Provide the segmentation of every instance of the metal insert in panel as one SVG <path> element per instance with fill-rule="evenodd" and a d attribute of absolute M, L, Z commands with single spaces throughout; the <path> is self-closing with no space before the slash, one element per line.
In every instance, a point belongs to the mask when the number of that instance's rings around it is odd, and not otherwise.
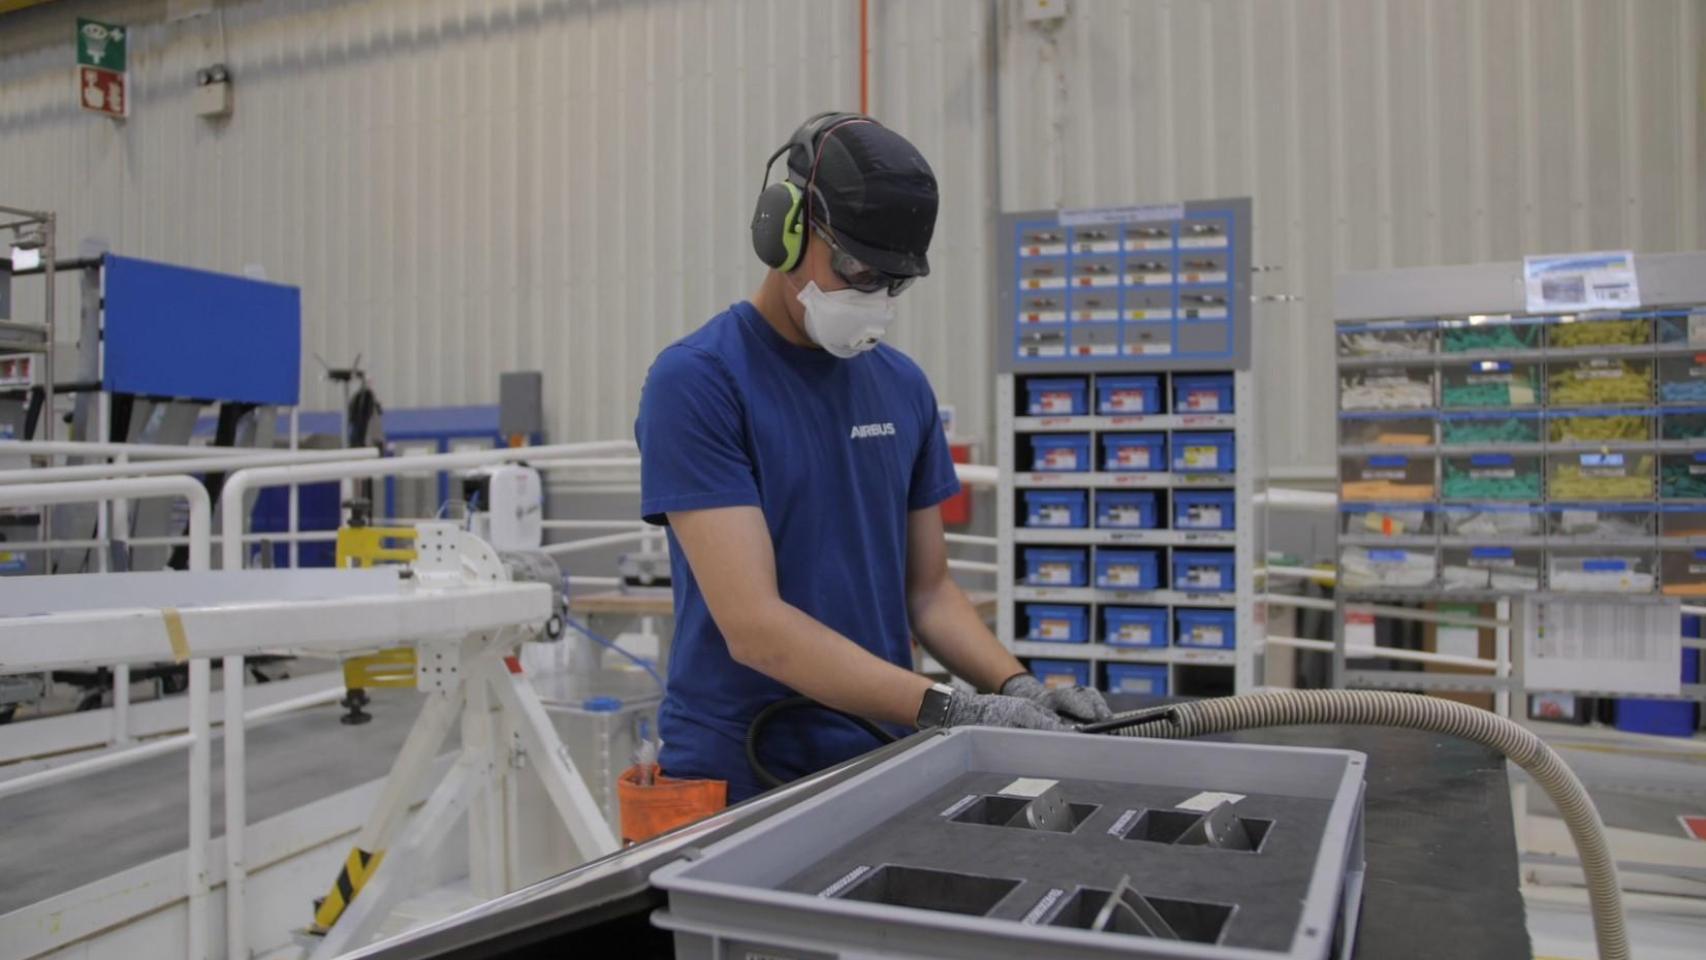
<path fill-rule="evenodd" d="M 1072 228 L 1070 238 L 1071 249 L 1075 255 L 1100 254 L 1117 254 L 1121 248 L 1120 228 L 1116 225 L 1102 225 L 1100 226 L 1078 227 Z"/>
<path fill-rule="evenodd" d="M 1020 257 L 1057 256 L 1066 253 L 1067 228 L 1058 226 L 1043 226 L 1024 229 L 1020 233 L 1018 250 Z"/>
<path fill-rule="evenodd" d="M 1068 298 L 1066 292 L 1057 290 L 1025 292 L 1019 300 L 1018 322 L 1022 324 L 1035 323 L 1058 323 L 1066 321 Z"/>
<path fill-rule="evenodd" d="M 1096 323 L 1088 324 L 1079 323 L 1071 325 L 1069 337 L 1071 353 L 1076 356 L 1118 356 L 1120 348 L 1120 329 L 1118 323 Z"/>
<path fill-rule="evenodd" d="M 1066 356 L 1067 335 L 1064 326 L 1046 327 L 1039 326 L 1033 329 L 1022 329 L 1018 332 L 1016 348 L 1017 355 L 1021 357 L 1061 358 Z"/>
<path fill-rule="evenodd" d="M 1132 322 L 1128 321 L 1124 326 L 1122 355 L 1129 357 L 1164 357 L 1174 354 L 1173 337 L 1173 323 Z"/>
<path fill-rule="evenodd" d="M 1230 294 L 1225 290 L 1209 288 L 1201 289 L 1181 290 L 1178 296 L 1178 311 L 1180 319 L 1225 319 L 1229 316 L 1230 306 Z"/>
<path fill-rule="evenodd" d="M 1089 256 L 1075 256 L 1071 261 L 1071 283 L 1074 288 L 1114 288 L 1120 285 L 1120 263 L 1118 255 L 1091 255 Z"/>
<path fill-rule="evenodd" d="M 1172 289 L 1167 288 L 1139 289 L 1127 288 L 1123 293 L 1123 318 L 1129 321 L 1171 321 L 1175 315 Z"/>
<path fill-rule="evenodd" d="M 1172 287 L 1176 283 L 1173 266 L 1173 258 L 1169 253 L 1145 254 L 1135 256 L 1129 254 L 1125 262 L 1124 281 L 1127 287 Z"/>
<path fill-rule="evenodd" d="M 1022 261 L 1019 270 L 1019 287 L 1023 290 L 1062 290 L 1068 285 L 1068 264 L 1066 258 L 1035 258 Z"/>
<path fill-rule="evenodd" d="M 1121 297 L 1119 291 L 1103 287 L 1075 289 L 1071 291 L 1070 304 L 1070 318 L 1077 323 L 1094 322 L 1113 322 L 1121 319 L 1120 308 Z"/>
<path fill-rule="evenodd" d="M 1225 284 L 1229 279 L 1229 253 L 1223 250 L 1192 250 L 1182 252 L 1178 259 L 1176 271 L 1179 284 L 1184 285 L 1210 284 L 1214 285 Z"/>
<path fill-rule="evenodd" d="M 1174 247 L 1175 224 L 1169 222 L 1140 224 L 1128 226 L 1124 230 L 1123 241 L 1124 249 L 1129 252 L 1171 251 Z"/>

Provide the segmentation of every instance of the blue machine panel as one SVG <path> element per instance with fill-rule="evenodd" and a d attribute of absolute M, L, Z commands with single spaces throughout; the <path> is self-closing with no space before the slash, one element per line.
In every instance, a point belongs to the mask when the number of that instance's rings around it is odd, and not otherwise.
<path fill-rule="evenodd" d="M 179 398 L 286 405 L 299 403 L 301 343 L 300 290 L 295 287 L 110 255 L 105 258 L 105 357 L 103 386 L 108 391 Z"/>

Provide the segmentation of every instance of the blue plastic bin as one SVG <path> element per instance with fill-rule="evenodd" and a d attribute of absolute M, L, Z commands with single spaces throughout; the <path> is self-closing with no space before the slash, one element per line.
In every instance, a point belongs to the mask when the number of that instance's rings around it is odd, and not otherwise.
<path fill-rule="evenodd" d="M 1033 604 L 1026 608 L 1028 623 L 1027 640 L 1047 642 L 1084 643 L 1088 641 L 1088 608 L 1077 605 L 1053 605 Z"/>
<path fill-rule="evenodd" d="M 1233 492 L 1220 490 L 1198 491 L 1181 489 L 1174 492 L 1174 528 L 1181 530 L 1232 530 L 1235 526 L 1235 496 Z"/>
<path fill-rule="evenodd" d="M 1088 414 L 1088 388 L 1087 379 L 1080 377 L 1065 378 L 1040 378 L 1027 381 L 1027 412 L 1034 416 L 1076 416 Z"/>
<path fill-rule="evenodd" d="M 1152 491 L 1123 491 L 1103 490 L 1096 493 L 1096 525 L 1102 528 L 1125 529 L 1152 529 L 1157 527 L 1157 494 Z"/>
<path fill-rule="evenodd" d="M 1166 665 L 1109 663 L 1106 668 L 1107 676 L 1107 691 L 1113 693 L 1140 694 L 1164 696 L 1168 693 L 1168 673 Z"/>
<path fill-rule="evenodd" d="M 1111 646 L 1134 647 L 1164 647 L 1168 645 L 1168 612 L 1166 608 L 1109 606 L 1102 609 L 1105 623 L 1104 642 Z"/>
<path fill-rule="evenodd" d="M 1233 391 L 1233 376 L 1229 374 L 1209 375 L 1175 375 L 1173 379 L 1174 395 L 1173 411 L 1176 415 L 1229 413 L 1234 410 Z"/>
<path fill-rule="evenodd" d="M 1088 686 L 1090 681 L 1089 670 L 1090 664 L 1086 661 L 1034 659 L 1030 661 L 1031 672 L 1048 687 L 1081 686 Z"/>
<path fill-rule="evenodd" d="M 1188 592 L 1221 592 L 1234 590 L 1236 582 L 1233 551 L 1174 550 L 1172 564 L 1174 589 Z"/>
<path fill-rule="evenodd" d="M 1204 609 L 1179 609 L 1175 612 L 1176 646 L 1206 649 L 1231 649 L 1235 647 L 1236 635 L 1236 625 L 1235 612 L 1230 610 Z"/>
<path fill-rule="evenodd" d="M 1090 438 L 1088 434 L 1032 435 L 1031 442 L 1033 454 L 1032 471 L 1043 472 L 1087 472 L 1091 469 Z"/>
<path fill-rule="evenodd" d="M 1107 376 L 1097 378 L 1098 412 L 1103 415 L 1153 415 L 1161 412 L 1161 397 L 1160 378 L 1156 376 Z"/>
<path fill-rule="evenodd" d="M 1628 698 L 1618 700 L 1615 725 L 1623 731 L 1677 737 L 1692 737 L 1698 726 L 1697 705 L 1693 702 Z M 1696 649 L 1683 649 L 1682 677 L 1683 683 L 1699 683 L 1701 675 L 1701 652 Z M 1701 637 L 1701 618 L 1696 615 L 1683 615 L 1682 620 L 1682 632 L 1685 637 L 1697 638 Z"/>
<path fill-rule="evenodd" d="M 1087 585 L 1087 551 L 1081 548 L 1029 548 L 1024 551 L 1027 583 L 1038 586 L 1082 587 Z"/>
<path fill-rule="evenodd" d="M 1098 549 L 1096 556 L 1096 584 L 1099 588 L 1129 590 L 1153 590 L 1159 587 L 1159 551 L 1146 549 Z"/>
<path fill-rule="evenodd" d="M 1165 433 L 1141 433 L 1137 434 L 1111 434 L 1103 436 L 1103 469 L 1112 472 L 1162 472 L 1168 469 Z"/>
<path fill-rule="evenodd" d="M 1063 491 L 1049 490 L 1027 490 L 1024 494 L 1026 509 L 1025 526 L 1033 528 L 1082 528 L 1087 526 L 1087 492 L 1082 490 Z"/>
<path fill-rule="evenodd" d="M 1183 473 L 1232 473 L 1235 469 L 1234 435 L 1230 432 L 1174 432 L 1172 442 L 1173 471 Z"/>

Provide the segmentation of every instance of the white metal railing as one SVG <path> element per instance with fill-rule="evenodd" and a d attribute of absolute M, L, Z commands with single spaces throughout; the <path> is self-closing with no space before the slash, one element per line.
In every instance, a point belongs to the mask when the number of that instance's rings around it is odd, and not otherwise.
<path fill-rule="evenodd" d="M 281 465 L 296 463 L 332 462 L 377 458 L 378 451 L 374 448 L 327 450 L 290 450 L 256 449 L 241 453 L 231 452 L 236 448 L 211 448 L 222 453 L 217 455 L 134 460 L 123 454 L 111 462 L 52 467 L 29 467 L 0 471 L 0 484 L 70 481 L 111 477 L 188 473 L 222 472 L 249 467 Z"/>
<path fill-rule="evenodd" d="M 129 498 L 173 496 L 185 499 L 189 506 L 189 529 L 188 568 L 193 571 L 206 571 L 210 565 L 211 502 L 205 487 L 192 476 L 176 475 L 0 486 L 0 506 L 38 506 Z M 188 671 L 190 776 L 188 849 L 187 854 L 191 956 L 206 956 L 208 883 L 206 861 L 210 832 L 210 735 L 208 709 L 210 692 L 210 664 L 206 658 L 190 658 Z M 125 688 L 128 694 L 128 668 L 125 668 Z M 115 700 L 115 712 L 121 708 Z"/>

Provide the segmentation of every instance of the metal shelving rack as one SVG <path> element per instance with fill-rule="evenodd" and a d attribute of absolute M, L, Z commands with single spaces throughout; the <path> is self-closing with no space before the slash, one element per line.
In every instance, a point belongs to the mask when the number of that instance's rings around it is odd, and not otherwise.
<path fill-rule="evenodd" d="M 1249 368 L 1249 200 L 1242 199 L 1083 211 L 1036 211 L 1004 215 L 1000 230 L 1004 262 L 995 331 L 998 491 L 998 634 L 1020 658 L 1088 661 L 1092 683 L 1104 686 L 1103 669 L 1110 664 L 1164 665 L 1170 693 L 1192 693 L 1191 684 L 1181 685 L 1182 668 L 1227 671 L 1213 686 L 1244 691 L 1255 686 L 1263 638 L 1255 607 L 1255 561 L 1261 556 L 1252 506 L 1261 464 L 1254 423 L 1254 393 Z M 1037 472 L 1019 458 L 1029 438 L 1054 434 L 1088 434 L 1093 459 L 1105 434 L 1165 433 L 1169 452 L 1176 431 L 1231 431 L 1235 469 L 1229 473 L 1117 472 Z M 1093 569 L 1097 549 L 1151 547 L 1161 552 L 1160 590 L 1130 590 L 1096 587 Z M 1232 549 L 1235 576 L 1229 589 L 1214 593 L 1172 590 L 1171 561 L 1178 548 Z M 1167 643 L 1151 648 L 1104 644 L 1101 611 L 1110 606 L 1158 607 L 1167 609 Z M 1023 549 L 1032 546 L 1086 547 L 1087 587 L 1037 586 L 1024 583 Z M 1101 415 L 1094 396 L 1098 376 L 1156 375 L 1164 410 L 1158 413 Z M 1174 530 L 1172 494 L 1190 489 L 1232 490 L 1235 520 L 1232 530 Z M 1156 529 L 1099 529 L 1093 512 L 1097 491 L 1148 490 L 1160 492 Z M 1087 414 L 1028 416 L 1021 403 L 1027 380 L 1038 377 L 1082 376 L 1088 391 Z M 1084 527 L 1025 527 L 1021 503 L 1026 490 L 1085 490 L 1087 511 Z M 1028 639 L 1022 609 L 1031 602 L 1084 606 L 1089 636 L 1083 643 Z M 1065 278 L 1060 321 L 1035 321 L 1022 313 L 1025 264 L 1054 258 Z M 1231 413 L 1193 413 L 1173 410 L 1174 375 L 1228 373 L 1233 381 Z M 1176 612 L 1195 609 L 1234 610 L 1234 646 L 1229 650 L 1177 646 Z M 1200 285 L 1181 262 L 1193 249 L 1225 257 L 1225 278 Z M 1074 260 L 1092 256 L 1118 267 L 1118 281 L 1093 287 L 1074 276 Z M 1212 249 L 1194 246 L 1187 227 L 1207 217 L 1225 225 L 1225 245 Z M 1172 238 L 1169 246 L 1132 246 L 1127 227 L 1165 228 Z M 1040 228 L 1060 234 L 1060 251 L 1026 249 L 1025 231 Z M 1116 317 L 1065 307 L 1087 288 L 1102 308 L 1117 301 Z M 1147 275 L 1135 284 L 1128 270 L 1138 257 L 1168 265 L 1171 276 Z M 1195 311 L 1186 298 L 1225 298 L 1225 311 Z M 1077 241 L 1094 234 L 1096 246 Z"/>
<path fill-rule="evenodd" d="M 1706 252 L 1636 257 L 1643 301 L 1641 308 L 1579 315 L 1527 314 L 1521 262 L 1363 272 L 1338 277 L 1335 302 L 1341 512 L 1336 534 L 1340 573 L 1336 595 L 1334 684 L 1495 693 L 1502 712 L 1509 709 L 1510 694 L 1525 692 L 1520 650 L 1525 597 L 1551 595 L 1646 603 L 1666 596 L 1706 604 L 1706 499 L 1666 497 L 1665 463 L 1700 456 L 1706 474 L 1706 400 L 1681 402 L 1664 390 L 1669 362 L 1692 363 L 1706 383 Z M 1378 611 L 1379 605 L 1443 603 L 1490 604 L 1509 627 L 1496 629 L 1498 671 L 1492 676 L 1349 668 L 1345 656 L 1345 609 Z M 1553 375 L 1593 370 L 1596 361 L 1609 370 L 1631 361 L 1650 366 L 1649 394 L 1642 402 L 1553 403 Z M 1532 402 L 1505 406 L 1445 405 L 1446 375 L 1481 371 L 1492 381 L 1524 367 L 1534 370 Z M 1446 495 L 1446 460 L 1495 480 L 1514 475 L 1525 458 L 1539 467 L 1538 489 L 1532 500 Z M 1552 464 L 1576 459 L 1577 476 L 1635 477 L 1642 457 L 1651 457 L 1651 478 L 1644 495 L 1600 499 L 1557 495 Z M 1346 387 L 1372 375 L 1385 377 L 1389 385 L 1428 380 L 1428 403 L 1380 409 L 1345 405 Z M 1384 587 L 1346 582 L 1346 559 L 1352 550 L 1368 568 L 1432 557 L 1433 573 L 1427 582 Z M 1563 534 L 1566 509 L 1587 516 L 1621 511 L 1651 520 L 1643 531 L 1629 536 Z M 1553 441 L 1555 423 L 1594 418 L 1621 418 L 1643 435 L 1619 439 Z M 1448 426 L 1479 417 L 1531 424 L 1532 437 L 1449 443 Z M 1445 339 L 1455 331 L 1533 328 L 1531 345 L 1447 352 Z M 1644 342 L 1583 346 L 1558 343 L 1569 324 L 1631 323 Z M 1499 530 L 1464 533 L 1448 529 L 1447 516 L 1486 508 L 1531 518 Z M 1608 590 L 1558 580 L 1553 563 L 1561 555 L 1600 565 Z M 1419 490 L 1424 482 L 1432 487 L 1427 497 L 1351 499 L 1345 485 L 1390 481 Z M 1345 350 L 1345 337 L 1415 337 L 1414 351 L 1371 356 Z M 1667 581 L 1665 559 L 1701 550 L 1699 570 Z M 1447 587 L 1446 552 L 1467 563 L 1452 566 L 1453 579 L 1472 580 L 1479 565 L 1489 574 L 1486 586 Z M 1531 559 L 1534 575 L 1494 582 L 1491 575 L 1521 559 Z M 1383 416 L 1393 423 L 1390 436 L 1369 442 L 1377 427 L 1358 433 L 1355 424 L 1378 423 Z M 1645 557 L 1646 571 L 1613 569 L 1628 557 Z M 1699 416 L 1685 433 L 1669 429 L 1669 420 Z M 1350 518 L 1373 514 L 1400 520 L 1365 520 L 1354 533 Z M 1402 518 L 1430 517 L 1426 529 L 1411 529 Z M 1682 696 L 1701 700 L 1704 686 L 1685 685 Z"/>

